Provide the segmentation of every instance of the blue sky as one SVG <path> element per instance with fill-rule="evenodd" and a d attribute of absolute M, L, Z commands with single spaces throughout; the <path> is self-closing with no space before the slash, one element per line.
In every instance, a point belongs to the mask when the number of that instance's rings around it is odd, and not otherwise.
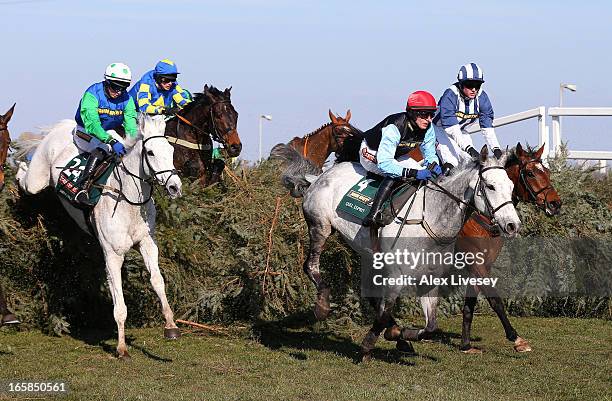
<path fill-rule="evenodd" d="M 244 145 L 243 158 L 254 160 L 257 156 L 259 114 L 272 114 L 273 121 L 264 123 L 264 154 L 275 144 L 308 133 L 328 121 L 328 108 L 343 115 L 348 108 L 352 109 L 352 123 L 365 131 L 389 114 L 403 110 L 408 93 L 424 88 L 438 97 L 453 81 L 461 64 L 477 61 L 485 71 L 486 87 L 498 117 L 540 106 L 558 106 L 559 82 L 576 83 L 578 92 L 564 94 L 564 106 L 612 106 L 612 3 L 604 1 L 575 2 L 565 1 L 462 2 L 354 1 L 283 1 L 277 0 L 173 1 L 115 0 L 103 1 L 38 0 L 0 0 L 0 35 L 3 52 L 0 77 L 0 113 L 17 101 L 16 112 L 9 127 L 13 135 L 66 118 L 72 118 L 84 90 L 92 83 L 101 80 L 106 64 L 118 61 L 128 63 L 137 79 L 162 58 L 172 58 L 181 69 L 181 85 L 195 92 L 210 83 L 220 88 L 232 86 L 232 100 L 239 114 L 238 129 Z M 563 120 L 564 138 L 574 150 L 612 150 L 612 117 L 568 117 Z M 513 146 L 519 140 L 537 143 L 537 124 L 533 120 L 497 130 L 501 144 Z M 476 143 L 482 143 L 481 135 L 475 135 Z"/>

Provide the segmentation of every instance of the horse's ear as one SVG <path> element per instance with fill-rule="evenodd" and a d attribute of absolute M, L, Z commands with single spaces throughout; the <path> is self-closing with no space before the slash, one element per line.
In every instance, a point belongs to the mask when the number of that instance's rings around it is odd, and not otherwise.
<path fill-rule="evenodd" d="M 13 113 L 16 103 L 14 103 L 12 107 L 6 112 L 4 116 L 2 116 L 2 120 L 3 120 L 5 124 L 9 122 L 13 114 Z"/>
<path fill-rule="evenodd" d="M 480 161 L 481 163 L 485 163 L 488 157 L 488 150 L 487 145 L 483 145 L 480 152 Z"/>
<path fill-rule="evenodd" d="M 540 160 L 544 150 L 545 145 L 543 144 L 536 152 L 534 155 L 534 159 L 539 160 Z"/>
<path fill-rule="evenodd" d="M 349 109 L 348 108 L 345 119 L 347 123 L 348 121 L 349 123 L 349 121 L 351 117 L 351 110 Z"/>
<path fill-rule="evenodd" d="M 518 142 L 516 148 L 516 153 L 519 158 L 521 158 L 525 156 L 525 153 L 520 142 Z"/>
<path fill-rule="evenodd" d="M 226 88 L 224 92 L 229 94 L 231 92 L 232 86 L 228 87 L 230 88 Z"/>
<path fill-rule="evenodd" d="M 337 120 L 336 116 L 332 113 L 331 109 L 329 109 L 329 116 L 333 124 L 337 124 Z"/>
<path fill-rule="evenodd" d="M 203 90 L 204 93 L 208 91 L 209 89 L 209 87 L 206 83 Z"/>

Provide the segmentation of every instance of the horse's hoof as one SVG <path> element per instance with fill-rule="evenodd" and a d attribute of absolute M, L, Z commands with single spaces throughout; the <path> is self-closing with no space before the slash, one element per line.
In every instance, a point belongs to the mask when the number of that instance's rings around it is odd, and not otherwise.
<path fill-rule="evenodd" d="M 372 352 L 370 351 L 364 352 L 366 351 L 362 351 L 360 357 L 360 362 L 362 363 L 366 363 L 372 360 Z"/>
<path fill-rule="evenodd" d="M 398 340 L 396 344 L 396 349 L 399 351 L 403 353 L 416 354 L 416 353 L 411 343 L 407 341 L 403 340 Z"/>
<path fill-rule="evenodd" d="M 395 341 L 399 340 L 399 337 L 401 333 L 401 329 L 398 325 L 393 325 L 393 326 L 386 329 L 384 333 L 384 338 L 389 341 Z"/>
<path fill-rule="evenodd" d="M 176 327 L 174 328 L 164 328 L 164 338 L 174 340 L 180 338 L 181 336 L 180 330 Z"/>
<path fill-rule="evenodd" d="M 118 355 L 118 360 L 122 361 L 123 362 L 129 362 L 131 361 L 131 357 L 127 351 L 125 351 L 125 352 L 121 354 L 120 352 Z"/>
<path fill-rule="evenodd" d="M 16 317 L 14 314 L 6 314 L 8 315 L 4 315 L 2 318 L 1 324 L 4 325 L 15 324 L 19 324 L 21 323 Z"/>
<path fill-rule="evenodd" d="M 422 329 L 403 328 L 401 331 L 400 337 L 402 340 L 413 341 L 421 341 L 420 334 L 422 331 Z"/>
<path fill-rule="evenodd" d="M 471 347 L 464 349 L 461 350 L 462 353 L 467 354 L 471 354 L 475 355 L 482 354 L 483 352 L 482 350 L 474 347 L 469 346 Z"/>
<path fill-rule="evenodd" d="M 515 340 L 514 345 L 514 350 L 517 352 L 528 352 L 532 351 L 532 349 L 528 342 L 524 339 L 520 337 L 519 337 Z"/>
<path fill-rule="evenodd" d="M 317 296 L 317 300 L 314 307 L 314 313 L 317 320 L 325 320 L 330 315 L 331 309 L 329 299 L 331 292 L 330 288 L 326 287 L 319 291 Z"/>

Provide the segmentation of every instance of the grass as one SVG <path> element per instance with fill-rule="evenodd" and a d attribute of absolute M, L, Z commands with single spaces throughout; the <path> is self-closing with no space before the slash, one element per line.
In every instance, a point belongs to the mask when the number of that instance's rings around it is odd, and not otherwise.
<path fill-rule="evenodd" d="M 531 342 L 534 352 L 518 355 L 504 336 L 499 322 L 493 316 L 476 316 L 474 324 L 474 344 L 486 351 L 481 355 L 464 355 L 458 351 L 461 320 L 458 316 L 440 320 L 442 332 L 437 341 L 414 344 L 418 356 L 407 356 L 395 351 L 393 344 L 380 339 L 374 361 L 363 364 L 354 363 L 366 327 L 333 327 L 327 324 L 303 325 L 296 324 L 300 319 L 264 323 L 243 329 L 234 329 L 225 335 L 187 329 L 179 341 L 170 342 L 162 339 L 162 328 L 129 329 L 127 333 L 132 361 L 123 363 L 113 357 L 115 338 L 112 332 L 83 333 L 70 337 L 50 337 L 35 331 L 19 331 L 6 327 L 0 328 L 0 382 L 17 379 L 66 380 L 71 392 L 61 400 L 256 400 L 260 399 L 307 400 L 407 399 L 426 400 L 556 400 L 560 399 L 597 400 L 612 400 L 611 381 L 612 322 L 603 320 L 553 318 L 513 318 L 517 331 Z M 8 393 L 0 393 L 0 399 L 9 399 Z"/>

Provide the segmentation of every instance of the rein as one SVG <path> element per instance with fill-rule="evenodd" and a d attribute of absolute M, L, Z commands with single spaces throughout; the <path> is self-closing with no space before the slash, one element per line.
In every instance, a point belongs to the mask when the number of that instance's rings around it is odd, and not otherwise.
<path fill-rule="evenodd" d="M 499 224 L 495 222 L 494 214 L 503 207 L 514 203 L 511 201 L 504 202 L 495 208 L 494 209 L 482 187 L 482 174 L 487 171 L 493 169 L 505 169 L 504 167 L 498 166 L 493 166 L 478 170 L 479 174 L 478 181 L 476 185 L 476 195 L 481 194 L 485 201 L 485 205 L 487 208 L 487 212 L 490 216 L 492 224 L 487 224 L 487 227 L 493 232 L 501 232 Z M 455 241 L 458 235 L 458 233 L 452 238 L 448 239 L 444 239 L 436 235 L 424 218 L 421 218 L 419 221 L 411 222 L 411 224 L 420 224 L 434 241 L 440 245 L 447 245 Z M 481 212 L 474 206 L 470 203 L 466 202 L 450 192 L 446 189 L 429 178 L 427 184 L 433 184 L 440 191 L 459 204 L 465 205 L 466 209 L 470 209 L 477 214 L 481 214 Z M 405 217 L 396 237 L 396 241 L 400 234 L 405 222 Z M 423 214 L 425 209 L 425 196 L 423 196 Z M 431 187 L 424 185 L 425 190 Z M 412 203 L 411 203 L 408 210 L 410 210 Z M 406 215 L 407 218 L 408 211 Z"/>
<path fill-rule="evenodd" d="M 213 109 L 215 105 L 223 103 L 230 103 L 229 99 L 220 101 L 214 102 L 209 105 L 210 114 L 209 119 L 212 126 L 212 133 L 210 133 L 192 123 L 189 119 L 177 113 L 175 115 L 177 119 L 202 136 L 208 136 L 217 142 L 225 144 L 218 131 L 213 113 Z M 177 122 L 176 129 L 176 137 L 168 136 L 170 144 L 171 143 L 177 144 L 194 150 L 205 150 L 204 143 L 194 143 L 178 138 L 180 123 Z M 227 132 L 232 130 L 230 127 Z"/>
<path fill-rule="evenodd" d="M 133 206 L 141 206 L 147 203 L 151 200 L 153 193 L 153 188 L 156 183 L 156 177 L 160 174 L 170 172 L 170 175 L 162 185 L 165 186 L 170 178 L 174 175 L 178 175 L 178 171 L 175 169 L 169 169 L 158 171 L 154 171 L 150 163 L 145 146 L 146 142 L 152 139 L 159 138 L 167 138 L 163 135 L 155 135 L 143 140 L 140 164 L 141 169 L 144 171 L 145 161 L 150 173 L 152 172 L 152 177 L 144 178 L 130 171 L 121 159 L 118 162 L 116 156 L 114 161 L 115 165 L 120 165 L 127 174 L 127 175 L 137 179 L 150 185 L 150 189 L 148 197 L 144 200 L 139 202 L 128 199 L 123 192 L 123 183 L 119 175 L 116 176 L 119 183 L 119 190 L 106 185 L 98 185 L 99 188 L 106 189 L 116 193 L 128 203 Z"/>

